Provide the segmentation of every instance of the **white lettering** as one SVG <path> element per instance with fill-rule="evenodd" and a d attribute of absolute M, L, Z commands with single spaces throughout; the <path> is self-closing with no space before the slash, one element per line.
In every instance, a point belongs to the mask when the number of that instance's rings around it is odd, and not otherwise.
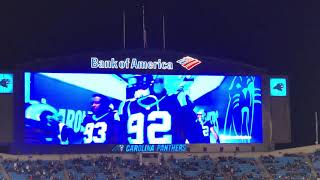
<path fill-rule="evenodd" d="M 67 126 L 69 127 L 73 127 L 73 123 L 75 116 L 75 111 L 73 110 L 67 110 L 66 123 Z"/>
<path fill-rule="evenodd" d="M 131 69 L 138 69 L 137 66 L 137 59 L 133 58 L 131 62 Z"/>
<path fill-rule="evenodd" d="M 126 69 L 129 69 L 130 62 L 130 58 L 126 58 L 125 62 L 126 66 Z"/>
<path fill-rule="evenodd" d="M 119 67 L 120 69 L 124 69 L 125 67 L 125 61 L 119 61 Z"/>
<path fill-rule="evenodd" d="M 91 68 L 96 68 L 115 69 L 156 69 L 169 70 L 173 70 L 173 63 L 171 62 L 165 62 L 160 59 L 159 59 L 156 61 L 142 61 L 138 60 L 135 58 L 129 59 L 131 58 L 126 58 L 125 60 L 117 61 L 116 62 L 115 58 L 111 58 L 110 60 L 99 60 L 99 59 L 95 57 L 91 57 Z"/>
<path fill-rule="evenodd" d="M 111 59 L 111 68 L 116 69 L 118 68 L 118 64 L 117 66 L 118 63 L 119 62 L 114 60 L 116 59 L 112 58 Z"/>
<path fill-rule="evenodd" d="M 82 125 L 83 120 L 85 117 L 89 112 L 84 111 L 80 110 L 66 109 L 59 109 L 59 113 L 62 117 L 62 122 L 65 123 L 68 127 L 72 128 L 75 132 L 79 132 L 81 128 L 81 123 Z"/>
<path fill-rule="evenodd" d="M 80 131 L 81 125 L 83 121 L 83 117 L 84 119 L 82 111 L 78 110 L 77 110 L 75 114 L 75 117 L 73 125 L 74 128 L 73 128 L 76 133 Z"/>
<path fill-rule="evenodd" d="M 91 57 L 91 68 L 97 68 L 98 66 L 98 58 L 95 57 Z"/>
<path fill-rule="evenodd" d="M 59 113 L 62 117 L 62 123 L 66 124 L 66 109 L 59 109 Z"/>

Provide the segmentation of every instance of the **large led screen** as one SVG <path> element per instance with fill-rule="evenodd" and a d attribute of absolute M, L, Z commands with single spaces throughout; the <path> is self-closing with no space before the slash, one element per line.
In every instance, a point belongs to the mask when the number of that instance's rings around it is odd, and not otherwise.
<path fill-rule="evenodd" d="M 61 144 L 65 145 L 72 144 L 171 144 L 240 143 L 262 143 L 262 113 L 261 90 L 261 78 L 257 76 L 184 75 L 126 74 L 92 74 L 70 73 L 25 73 L 25 116 L 24 125 L 25 129 L 24 136 L 25 143 L 32 144 Z"/>

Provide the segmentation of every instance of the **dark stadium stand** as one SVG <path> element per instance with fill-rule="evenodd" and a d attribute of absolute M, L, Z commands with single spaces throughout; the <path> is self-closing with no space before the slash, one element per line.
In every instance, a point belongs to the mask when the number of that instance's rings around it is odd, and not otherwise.
<path fill-rule="evenodd" d="M 278 177 L 284 177 L 302 179 L 306 178 L 310 179 L 312 175 L 311 172 L 311 168 L 307 162 L 306 161 L 304 156 L 295 154 L 286 154 L 282 157 L 267 156 L 263 156 L 260 158 L 270 174 L 275 178 Z"/>
<path fill-rule="evenodd" d="M 18 160 L 5 160 L 2 162 L 5 169 L 9 176 L 13 179 L 27 179 L 31 177 L 35 178 L 36 179 L 44 179 L 42 178 L 49 179 L 63 179 L 64 177 L 64 167 L 62 163 L 58 161 L 41 160 L 33 161 L 29 160 L 27 161 L 23 161 L 16 159 Z"/>
<path fill-rule="evenodd" d="M 319 150 L 314 153 L 308 155 L 309 158 L 311 163 L 312 163 L 312 165 L 318 177 L 320 177 L 320 150 Z"/>
<path fill-rule="evenodd" d="M 65 167 L 67 170 L 69 179 L 94 179 L 98 180 L 111 179 L 121 179 L 120 174 L 118 169 L 115 165 L 115 160 L 111 158 L 107 157 L 102 157 L 102 156 L 96 159 L 86 160 L 80 158 L 76 159 L 70 160 L 65 161 Z"/>
<path fill-rule="evenodd" d="M 74 180 L 94 180 L 117 179 L 154 179 L 158 180 L 167 179 L 199 179 L 203 180 L 216 179 L 238 179 L 245 180 L 250 179 L 254 180 L 267 179 L 318 179 L 320 174 L 320 150 L 309 152 L 314 149 L 314 145 L 309 148 L 305 147 L 301 149 L 277 151 L 262 153 L 259 152 L 226 154 L 227 153 L 213 153 L 209 154 L 199 153 L 183 154 L 185 153 L 171 154 L 158 154 L 158 158 L 154 155 L 144 156 L 141 154 L 124 154 L 94 155 L 37 155 L 27 156 L 21 155 L 17 156 L 13 155 L 3 154 L 1 159 L 0 172 L 0 179 L 44 179 L 57 180 L 61 179 Z"/>

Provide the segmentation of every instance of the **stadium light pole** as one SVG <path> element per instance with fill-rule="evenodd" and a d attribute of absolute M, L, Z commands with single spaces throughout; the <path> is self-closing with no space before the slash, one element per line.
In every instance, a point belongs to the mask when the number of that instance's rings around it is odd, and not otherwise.
<path fill-rule="evenodd" d="M 315 121 L 316 127 L 315 125 L 316 135 L 316 139 L 315 144 L 317 145 L 319 141 L 318 140 L 318 114 L 319 113 L 315 112 Z"/>
<path fill-rule="evenodd" d="M 142 7 L 142 18 L 143 22 L 142 26 L 143 30 L 143 45 L 144 49 L 147 48 L 148 44 L 147 43 L 147 33 L 145 25 L 145 19 L 144 4 Z"/>
<path fill-rule="evenodd" d="M 166 39 L 165 32 L 165 17 L 163 14 L 162 20 L 162 24 L 163 30 L 162 28 L 163 36 L 163 50 L 167 49 L 166 48 L 166 44 L 165 37 Z"/>
<path fill-rule="evenodd" d="M 126 46 L 126 30 L 125 32 L 126 28 L 126 22 L 125 15 L 125 11 L 123 11 L 123 47 L 125 50 Z"/>

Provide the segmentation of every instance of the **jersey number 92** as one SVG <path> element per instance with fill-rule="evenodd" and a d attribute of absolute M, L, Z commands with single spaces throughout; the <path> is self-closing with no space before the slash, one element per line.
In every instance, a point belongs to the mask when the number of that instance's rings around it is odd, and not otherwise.
<path fill-rule="evenodd" d="M 166 111 L 153 111 L 147 115 L 142 114 L 144 113 L 140 113 L 132 114 L 129 118 L 127 124 L 127 125 L 128 134 L 136 134 L 135 138 L 129 137 L 128 138 L 128 142 L 131 144 L 145 144 L 143 143 L 150 144 L 172 144 L 172 135 L 170 134 L 166 134 L 161 137 L 156 137 L 156 133 L 165 133 L 171 130 L 171 115 Z M 156 119 L 160 119 L 163 121 L 160 123 L 151 123 L 154 121 L 156 121 Z M 144 127 L 145 121 L 147 121 L 151 122 L 147 127 Z M 144 134 L 145 131 L 144 128 L 148 128 L 146 130 L 147 134 Z M 148 142 L 144 142 L 144 139 L 147 139 Z"/>

